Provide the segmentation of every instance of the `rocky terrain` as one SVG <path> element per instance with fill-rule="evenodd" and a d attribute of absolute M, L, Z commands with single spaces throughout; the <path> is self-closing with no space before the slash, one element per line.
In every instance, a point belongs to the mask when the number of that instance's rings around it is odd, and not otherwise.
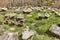
<path fill-rule="evenodd" d="M 12 8 L 8 9 L 9 8 L 0 8 L 0 40 L 60 40 L 60 9 L 48 7 L 47 6 L 37 7 L 29 7 L 25 6 L 27 7 Z"/>

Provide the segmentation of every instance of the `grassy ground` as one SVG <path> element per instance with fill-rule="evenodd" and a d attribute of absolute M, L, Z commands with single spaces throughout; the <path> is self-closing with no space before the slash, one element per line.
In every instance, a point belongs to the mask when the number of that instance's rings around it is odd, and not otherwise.
<path fill-rule="evenodd" d="M 32 40 L 53 40 L 58 39 L 58 38 L 52 35 L 48 34 L 49 29 L 52 24 L 58 24 L 56 23 L 60 22 L 60 17 L 58 17 L 55 15 L 56 14 L 51 11 L 52 10 L 45 9 L 46 11 L 47 12 L 51 15 L 50 16 L 48 19 L 44 19 L 44 18 L 41 20 L 37 20 L 38 16 L 37 17 L 37 13 L 42 13 L 46 12 L 43 10 L 39 10 L 41 11 L 34 10 L 29 14 L 24 14 L 24 20 L 25 20 L 24 24 L 25 22 L 24 26 L 20 27 L 15 25 L 12 25 L 12 26 L 8 24 L 9 25 L 7 25 L 3 23 L 1 26 L 0 24 L 1 28 L 2 28 L 6 31 L 18 32 L 19 34 L 19 39 L 21 40 L 21 34 L 24 29 L 25 27 L 26 29 L 26 25 L 27 26 L 32 29 L 36 31 L 36 33 L 33 37 Z M 5 20 L 4 19 L 4 15 L 8 13 L 15 13 L 19 14 L 21 12 L 19 11 L 9 10 L 6 12 L 0 12 L 0 20 L 2 20 L 4 23 Z M 13 27 L 16 29 L 13 31 L 8 29 L 12 28 Z M 60 9 L 58 10 L 56 11 L 60 13 Z"/>

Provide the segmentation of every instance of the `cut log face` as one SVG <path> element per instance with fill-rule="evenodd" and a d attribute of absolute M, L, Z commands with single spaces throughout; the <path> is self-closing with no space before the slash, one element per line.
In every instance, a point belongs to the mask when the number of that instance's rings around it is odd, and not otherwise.
<path fill-rule="evenodd" d="M 60 27 L 56 25 L 52 25 L 49 30 L 53 33 L 60 36 Z"/>

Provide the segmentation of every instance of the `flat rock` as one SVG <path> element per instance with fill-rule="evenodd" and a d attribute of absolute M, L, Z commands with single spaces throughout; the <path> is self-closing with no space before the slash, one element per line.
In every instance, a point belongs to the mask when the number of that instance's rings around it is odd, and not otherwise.
<path fill-rule="evenodd" d="M 56 12 L 55 11 L 56 15 L 60 17 L 60 13 Z"/>
<path fill-rule="evenodd" d="M 38 17 L 44 17 L 44 15 L 40 13 L 38 13 Z"/>
<path fill-rule="evenodd" d="M 19 14 L 18 13 L 17 18 L 22 19 L 24 18 L 24 14 Z"/>
<path fill-rule="evenodd" d="M 46 13 L 45 12 L 45 17 L 50 17 L 50 14 Z"/>
<path fill-rule="evenodd" d="M 16 9 L 14 10 L 16 11 L 20 11 L 21 7 L 20 7 Z"/>
<path fill-rule="evenodd" d="M 55 34 L 60 36 L 60 27 L 56 25 L 52 25 L 49 30 L 53 33 L 55 33 Z"/>
<path fill-rule="evenodd" d="M 50 17 L 50 14 L 46 13 L 44 14 L 38 13 L 38 17 L 44 18 L 47 17 L 47 18 Z"/>
<path fill-rule="evenodd" d="M 32 30 L 27 29 L 23 32 L 22 33 L 22 39 L 25 40 L 29 39 L 30 37 L 34 35 L 34 31 Z"/>
<path fill-rule="evenodd" d="M 0 8 L 0 11 L 7 11 L 9 9 L 5 8 Z"/>
<path fill-rule="evenodd" d="M 22 12 L 28 13 L 32 11 L 32 9 L 30 8 L 26 8 L 22 10 L 24 11 Z"/>
<path fill-rule="evenodd" d="M 39 11 L 40 9 L 41 11 L 41 7 L 34 7 L 35 9 Z"/>
<path fill-rule="evenodd" d="M 11 32 L 4 32 L 4 34 L 0 36 L 0 40 L 18 40 L 18 33 L 16 31 L 15 33 Z"/>
<path fill-rule="evenodd" d="M 18 40 L 18 33 L 10 33 L 12 32 L 8 33 L 8 37 L 9 35 L 8 40 Z"/>
<path fill-rule="evenodd" d="M 14 13 L 10 13 L 5 15 L 6 16 L 13 17 L 17 15 Z"/>
<path fill-rule="evenodd" d="M 8 15 L 11 17 L 15 17 L 17 15 L 14 13 Z"/>

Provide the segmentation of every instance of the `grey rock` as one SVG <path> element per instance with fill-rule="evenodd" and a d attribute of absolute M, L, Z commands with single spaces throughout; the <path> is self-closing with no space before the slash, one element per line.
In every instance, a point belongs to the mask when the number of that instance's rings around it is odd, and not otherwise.
<path fill-rule="evenodd" d="M 44 16 L 48 18 L 49 16 L 50 18 L 50 14 L 46 13 L 45 14 Z"/>
<path fill-rule="evenodd" d="M 19 26 L 23 26 L 24 25 L 24 21 L 23 20 L 19 20 L 18 23 Z"/>
<path fill-rule="evenodd" d="M 50 16 L 50 14 L 46 13 L 44 14 L 38 13 L 38 17 L 41 18 L 49 18 Z"/>
<path fill-rule="evenodd" d="M 38 17 L 44 17 L 44 15 L 40 13 L 38 13 Z"/>
<path fill-rule="evenodd" d="M 56 12 L 55 13 L 56 15 L 60 17 L 60 13 Z"/>
<path fill-rule="evenodd" d="M 51 10 L 51 7 L 48 7 L 49 10 Z"/>
<path fill-rule="evenodd" d="M 33 10 L 36 8 L 34 7 L 29 7 Z"/>
<path fill-rule="evenodd" d="M 55 34 L 60 36 L 60 27 L 56 25 L 52 25 L 49 30 L 53 33 L 55 33 Z"/>
<path fill-rule="evenodd" d="M 12 32 L 8 33 L 8 37 L 9 35 L 8 40 L 18 40 L 18 33 L 10 33 Z"/>
<path fill-rule="evenodd" d="M 20 11 L 21 9 L 21 7 L 17 7 L 19 8 L 15 9 L 15 11 Z"/>
<path fill-rule="evenodd" d="M 18 14 L 12 13 L 8 15 L 10 16 L 10 18 L 14 17 Z"/>
<path fill-rule="evenodd" d="M 8 24 L 11 24 L 11 20 L 8 20 Z"/>
<path fill-rule="evenodd" d="M 22 32 L 22 39 L 25 40 L 29 39 L 30 37 L 34 35 L 35 32 L 32 30 L 31 31 L 28 27 L 28 29 L 24 30 L 24 32 Z"/>
<path fill-rule="evenodd" d="M 4 23 L 7 24 L 8 24 L 9 20 L 9 18 L 6 18 Z"/>
<path fill-rule="evenodd" d="M 9 17 L 9 14 L 5 14 L 5 18 Z"/>
<path fill-rule="evenodd" d="M 24 14 L 20 13 L 22 14 L 18 14 L 17 17 L 19 19 L 24 19 Z"/>
<path fill-rule="evenodd" d="M 0 11 L 7 11 L 7 8 L 0 8 Z"/>
<path fill-rule="evenodd" d="M 30 8 L 26 8 L 22 10 L 24 11 L 22 12 L 29 13 L 33 10 Z"/>
<path fill-rule="evenodd" d="M 12 19 L 11 24 L 16 25 L 17 22 L 13 20 Z"/>
<path fill-rule="evenodd" d="M 5 17 L 11 17 L 9 18 L 16 16 L 16 14 L 14 13 L 8 13 L 10 14 L 6 14 Z"/>
<path fill-rule="evenodd" d="M 0 40 L 18 40 L 18 33 L 6 32 L 4 32 L 4 34 L 0 36 Z"/>
<path fill-rule="evenodd" d="M 56 8 L 50 8 L 55 11 L 59 9 Z"/>
<path fill-rule="evenodd" d="M 41 7 L 34 7 L 35 9 L 39 11 L 40 9 L 41 11 Z"/>

